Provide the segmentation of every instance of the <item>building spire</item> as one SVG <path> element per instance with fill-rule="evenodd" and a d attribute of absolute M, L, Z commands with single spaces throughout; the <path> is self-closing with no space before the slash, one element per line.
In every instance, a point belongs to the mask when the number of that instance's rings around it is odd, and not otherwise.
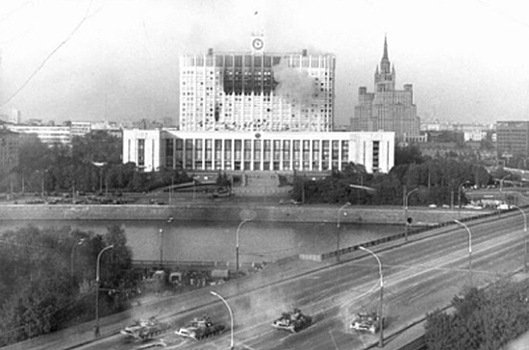
<path fill-rule="evenodd" d="M 387 41 L 387 37 L 385 34 L 384 47 L 384 51 L 382 60 L 389 60 L 388 56 Z"/>

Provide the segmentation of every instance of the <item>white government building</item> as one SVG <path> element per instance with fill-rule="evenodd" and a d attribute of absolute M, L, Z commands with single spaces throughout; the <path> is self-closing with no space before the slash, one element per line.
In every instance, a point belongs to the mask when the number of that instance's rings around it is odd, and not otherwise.
<path fill-rule="evenodd" d="M 333 169 L 342 170 L 347 163 L 363 164 L 368 172 L 388 172 L 394 163 L 395 132 L 332 132 L 334 121 L 334 101 L 335 57 L 329 54 L 311 55 L 305 50 L 298 53 L 266 53 L 263 36 L 253 36 L 251 52 L 239 53 L 214 53 L 212 49 L 202 55 L 185 55 L 180 58 L 180 122 L 178 130 L 172 129 L 143 130 L 139 129 L 123 130 L 123 163 L 134 162 L 141 171 L 154 171 L 162 167 L 195 171 L 315 171 L 328 172 Z"/>

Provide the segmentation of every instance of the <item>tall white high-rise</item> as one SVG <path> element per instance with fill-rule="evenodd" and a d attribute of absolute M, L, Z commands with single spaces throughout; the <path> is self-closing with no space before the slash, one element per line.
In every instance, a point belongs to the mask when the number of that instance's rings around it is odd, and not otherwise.
<path fill-rule="evenodd" d="M 216 53 L 210 48 L 206 54 L 184 55 L 180 59 L 180 130 L 189 131 L 332 131 L 334 115 L 334 91 L 335 57 L 329 54 L 319 55 L 309 55 L 306 49 L 298 53 L 265 53 L 265 42 L 263 36 L 252 36 L 251 51 L 238 53 L 234 52 Z"/>

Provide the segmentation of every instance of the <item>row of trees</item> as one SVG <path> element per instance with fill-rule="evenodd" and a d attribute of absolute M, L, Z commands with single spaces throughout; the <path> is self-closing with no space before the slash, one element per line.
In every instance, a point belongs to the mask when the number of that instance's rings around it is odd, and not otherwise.
<path fill-rule="evenodd" d="M 462 297 L 454 297 L 451 305 L 455 311 L 449 313 L 438 310 L 427 315 L 425 330 L 425 339 L 428 350 L 457 350 L 461 349 L 474 350 L 495 350 L 503 348 L 508 342 L 517 338 L 529 328 L 529 303 L 528 282 L 516 283 L 509 281 L 501 281 L 486 289 L 472 289 Z"/>
<path fill-rule="evenodd" d="M 37 138 L 24 138 L 20 146 L 19 157 L 19 166 L 10 173 L 0 178 L 0 192 L 42 192 L 65 191 L 104 192 L 108 189 L 112 191 L 122 191 L 141 192 L 168 185 L 192 181 L 185 172 L 168 169 L 160 169 L 156 172 L 148 173 L 138 172 L 134 163 L 123 164 L 121 160 L 122 140 L 104 131 L 93 131 L 81 137 L 73 137 L 71 146 L 56 144 L 51 147 L 47 147 Z"/>
<path fill-rule="evenodd" d="M 135 280 L 132 273 L 132 253 L 127 244 L 124 231 L 118 226 L 110 226 L 107 233 L 103 235 L 77 230 L 72 230 L 68 227 L 40 229 L 31 225 L 12 231 L 4 232 L 0 237 L 0 310 L 0 346 L 54 331 L 72 324 L 93 319 L 95 311 L 95 298 L 96 288 L 95 281 L 97 256 L 103 248 L 113 244 L 113 248 L 101 255 L 100 266 L 101 290 L 105 290 L 100 299 L 100 314 L 104 315 L 122 310 L 127 307 L 128 299 L 135 290 Z"/>
<path fill-rule="evenodd" d="M 121 159 L 122 141 L 104 131 L 94 131 L 81 137 L 74 137 L 71 146 L 58 144 L 47 148 L 37 137 L 24 139 L 20 148 L 19 165 L 14 171 L 0 179 L 0 192 L 43 192 L 66 191 L 101 192 L 111 191 L 142 192 L 166 186 L 193 181 L 186 171 L 162 168 L 155 172 L 138 172 L 135 163 L 122 164 Z M 395 149 L 395 165 L 389 174 L 368 174 L 363 166 L 352 164 L 342 172 L 333 172 L 332 176 L 320 181 L 309 181 L 301 176 L 294 179 L 294 199 L 301 201 L 334 203 L 347 201 L 360 204 L 402 204 L 402 196 L 406 189 L 420 188 L 419 194 L 411 199 L 414 203 L 418 197 L 421 204 L 427 203 L 448 204 L 461 183 L 483 186 L 492 181 L 484 167 L 471 163 L 448 158 L 429 159 L 422 156 L 418 147 L 404 147 Z M 356 188 L 350 188 L 350 184 L 372 187 L 378 191 L 369 192 Z"/>
<path fill-rule="evenodd" d="M 446 204 L 451 204 L 458 198 L 459 190 L 462 186 L 474 185 L 480 187 L 484 186 L 492 182 L 492 178 L 484 167 L 470 163 L 457 161 L 449 159 L 432 159 L 421 163 L 401 164 L 396 166 L 387 174 L 368 174 L 363 166 L 351 164 L 342 172 L 334 171 L 332 176 L 319 180 L 312 181 L 302 176 L 296 176 L 294 182 L 293 199 L 307 203 L 344 203 L 378 205 L 402 205 L 405 193 L 412 189 L 419 188 L 417 194 L 409 198 L 409 205 Z"/>

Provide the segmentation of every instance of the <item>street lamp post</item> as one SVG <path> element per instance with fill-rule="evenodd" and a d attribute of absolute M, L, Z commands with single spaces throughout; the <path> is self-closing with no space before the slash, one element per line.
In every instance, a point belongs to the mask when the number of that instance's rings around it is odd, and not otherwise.
<path fill-rule="evenodd" d="M 527 217 L 525 213 L 522 209 L 515 205 L 510 205 L 513 207 L 517 209 L 522 213 L 524 220 L 524 273 L 528 273 L 528 258 L 527 256 L 528 252 L 528 248 L 527 229 Z"/>
<path fill-rule="evenodd" d="M 375 257 L 379 266 L 380 284 L 380 303 L 379 307 L 378 318 L 380 326 L 380 330 L 379 345 L 380 348 L 384 347 L 384 339 L 383 332 L 384 328 L 383 311 L 383 304 L 384 284 L 382 268 L 382 264 L 379 258 L 375 253 L 368 249 L 362 246 L 359 246 L 359 250 L 360 249 L 369 253 L 373 256 Z"/>
<path fill-rule="evenodd" d="M 161 228 L 159 229 L 160 239 L 160 260 L 159 262 L 160 268 L 163 268 L 163 231 L 164 233 L 163 228 Z M 166 222 L 169 223 L 173 222 L 173 218 L 171 215 L 167 220 Z"/>
<path fill-rule="evenodd" d="M 513 174 L 510 174 L 506 175 L 500 179 L 500 192 L 502 192 L 503 188 L 503 181 L 507 178 L 511 176 Z"/>
<path fill-rule="evenodd" d="M 407 193 L 404 200 L 404 205 L 405 223 L 405 241 L 409 240 L 408 239 L 408 224 L 409 226 L 408 219 L 408 204 L 409 196 L 413 193 L 419 190 L 419 188 L 415 188 Z"/>
<path fill-rule="evenodd" d="M 71 255 L 71 275 L 72 287 L 74 284 L 74 252 L 76 247 L 81 245 L 85 242 L 85 238 L 83 238 L 76 241 L 76 243 L 72 246 Z"/>
<path fill-rule="evenodd" d="M 99 191 L 102 196 L 103 190 L 102 192 L 103 188 L 103 166 L 100 166 L 99 172 L 100 174 L 99 173 L 100 181 L 100 191 Z"/>
<path fill-rule="evenodd" d="M 245 219 L 241 221 L 236 231 L 236 245 L 235 249 L 236 255 L 236 275 L 238 278 L 239 272 L 239 233 L 241 228 L 243 224 L 251 220 L 252 219 Z"/>
<path fill-rule="evenodd" d="M 163 262 L 163 229 L 161 228 L 159 229 L 160 239 L 160 257 L 159 264 L 160 268 L 162 268 Z"/>
<path fill-rule="evenodd" d="M 339 208 L 337 218 L 337 236 L 336 234 L 337 240 L 336 256 L 337 260 L 335 261 L 339 262 L 340 260 L 340 223 L 341 213 L 344 208 L 351 205 L 351 204 L 352 203 L 348 202 Z"/>
<path fill-rule="evenodd" d="M 113 248 L 115 246 L 111 245 L 102 249 L 99 253 L 97 257 L 96 264 L 96 288 L 95 309 L 95 325 L 94 332 L 96 337 L 100 337 L 99 316 L 99 308 L 98 306 L 99 302 L 99 298 L 100 276 L 100 260 L 101 256 L 105 251 Z"/>
<path fill-rule="evenodd" d="M 455 223 L 462 226 L 467 230 L 469 238 L 468 245 L 468 255 L 469 265 L 468 270 L 469 268 L 469 276 L 471 286 L 472 284 L 472 236 L 471 231 L 466 224 L 463 223 L 458 220 L 454 220 Z"/>
<path fill-rule="evenodd" d="M 230 316 L 231 328 L 231 340 L 230 349 L 233 350 L 234 348 L 234 320 L 232 311 L 228 303 L 227 302 L 221 295 L 214 291 L 210 291 L 211 294 L 217 297 L 224 303 L 228 310 Z"/>
<path fill-rule="evenodd" d="M 169 191 L 169 205 L 173 204 L 172 203 L 173 192 L 174 182 L 174 176 L 171 176 L 171 187 Z"/>
<path fill-rule="evenodd" d="M 45 185 L 45 178 L 46 174 L 48 171 L 48 169 L 42 171 L 40 170 L 36 170 L 36 172 L 40 175 L 41 181 L 41 198 L 44 199 L 45 195 L 44 197 L 45 189 L 44 191 Z"/>
<path fill-rule="evenodd" d="M 461 207 L 461 196 L 462 186 L 468 183 L 470 183 L 470 181 L 466 180 L 458 186 L 458 217 L 460 217 Z"/>

